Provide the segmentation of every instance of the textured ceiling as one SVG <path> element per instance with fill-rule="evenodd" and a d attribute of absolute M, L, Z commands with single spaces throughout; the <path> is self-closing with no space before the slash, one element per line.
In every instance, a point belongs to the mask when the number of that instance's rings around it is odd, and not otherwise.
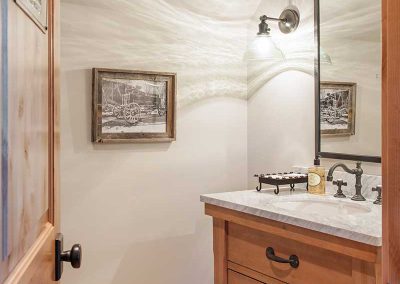
<path fill-rule="evenodd" d="M 160 4 L 178 9 L 186 10 L 191 13 L 221 20 L 247 20 L 251 18 L 262 0 L 238 0 L 232 1 L 210 0 L 164 0 L 141 1 L 139 0 L 112 0 L 114 1 L 106 0 L 62 0 L 62 3 L 69 3 L 83 6 L 87 6 L 117 10 L 121 8 L 125 9 L 127 5 L 131 5 L 133 11 L 135 4 L 139 6 L 146 1 L 151 9 L 151 6 Z"/>
<path fill-rule="evenodd" d="M 228 60 L 240 61 L 246 48 L 247 25 L 259 5 L 260 0 L 235 0 L 233 4 L 219 0 L 194 0 L 189 1 L 171 0 L 79 0 L 62 0 L 61 14 L 62 28 L 63 54 L 74 59 L 78 62 L 64 62 L 73 68 L 81 65 L 89 59 L 94 62 L 103 60 L 105 56 L 110 56 L 110 64 L 116 65 L 116 59 L 122 65 L 128 65 L 128 62 L 143 63 L 150 57 L 177 65 L 187 64 L 189 57 L 191 62 L 195 61 L 199 64 L 204 64 L 204 56 L 213 54 L 217 61 Z M 81 51 L 90 48 L 97 52 L 96 56 L 101 58 L 94 57 L 94 53 L 85 54 Z"/>
<path fill-rule="evenodd" d="M 274 39 L 279 43 L 281 38 L 287 42 L 282 47 L 292 46 L 297 50 L 301 44 L 313 44 L 313 0 L 238 0 L 232 1 L 214 0 L 67 0 L 61 0 L 63 53 L 76 61 L 63 62 L 67 67 L 76 68 L 90 59 L 95 63 L 108 56 L 111 64 L 115 65 L 118 60 L 121 66 L 133 61 L 137 64 L 146 63 L 151 58 L 157 58 L 179 66 L 187 63 L 188 58 L 200 65 L 205 63 L 202 59 L 206 55 L 213 54 L 217 62 L 225 60 L 242 60 L 246 47 L 246 36 L 256 34 L 259 14 L 264 13 L 276 16 L 289 4 L 294 4 L 301 9 L 301 29 L 289 36 L 279 33 L 275 23 L 271 23 Z M 380 41 L 380 0 L 321 0 L 322 37 L 326 40 L 349 39 L 372 41 Z M 86 54 L 82 51 L 88 49 L 98 52 Z M 165 47 L 168 51 L 168 56 L 165 56 Z"/>
<path fill-rule="evenodd" d="M 321 20 L 321 36 L 328 38 L 340 38 L 365 41 L 381 41 L 381 0 L 320 0 Z"/>
<path fill-rule="evenodd" d="M 62 3 L 67 3 L 89 8 L 112 12 L 123 11 L 121 15 L 121 20 L 126 17 L 144 10 L 147 4 L 150 14 L 153 7 L 163 6 L 165 10 L 165 14 L 153 14 L 154 19 L 149 18 L 149 21 L 157 21 L 161 20 L 167 22 L 170 18 L 172 22 L 185 15 L 217 21 L 247 21 L 259 16 L 255 14 L 257 9 L 265 0 L 237 0 L 233 1 L 213 0 L 154 0 L 150 1 L 136 0 L 62 0 Z M 334 37 L 346 37 L 345 32 L 351 30 L 348 34 L 354 39 L 373 41 L 380 41 L 381 17 L 381 0 L 320 0 L 321 14 L 321 22 L 326 33 L 334 33 Z M 280 3 L 292 3 L 292 0 L 274 0 Z"/>

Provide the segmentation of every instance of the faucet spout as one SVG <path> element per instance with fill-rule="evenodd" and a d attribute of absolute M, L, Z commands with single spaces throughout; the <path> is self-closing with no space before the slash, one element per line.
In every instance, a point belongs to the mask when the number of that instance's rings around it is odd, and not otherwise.
<path fill-rule="evenodd" d="M 361 180 L 363 172 L 363 170 L 361 167 L 361 162 L 357 162 L 356 167 L 355 169 L 351 169 L 346 165 L 343 163 L 337 163 L 332 166 L 328 172 L 327 179 L 327 181 L 333 181 L 333 174 L 336 169 L 340 167 L 341 168 L 348 173 L 355 175 L 356 179 L 355 190 L 356 188 L 356 193 L 352 198 L 352 200 L 357 201 L 365 201 L 366 199 L 362 196 L 361 192 L 362 186 Z"/>
<path fill-rule="evenodd" d="M 361 175 L 363 172 L 361 168 L 361 163 L 359 162 L 357 162 L 357 168 L 353 170 L 348 167 L 348 166 L 343 163 L 337 163 L 333 165 L 330 169 L 328 173 L 327 178 L 328 181 L 332 181 L 333 179 L 333 174 L 335 170 L 339 167 L 341 168 L 348 173 L 352 174 L 356 174 L 360 169 L 361 171 Z"/>

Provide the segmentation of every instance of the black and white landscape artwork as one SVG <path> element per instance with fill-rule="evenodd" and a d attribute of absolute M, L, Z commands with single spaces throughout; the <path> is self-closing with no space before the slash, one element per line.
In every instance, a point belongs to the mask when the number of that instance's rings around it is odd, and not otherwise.
<path fill-rule="evenodd" d="M 355 105 L 356 85 L 353 83 L 321 83 L 320 98 L 320 118 L 321 134 L 326 135 L 354 135 L 355 113 Z"/>
<path fill-rule="evenodd" d="M 92 141 L 96 143 L 168 143 L 176 140 L 176 96 L 177 74 L 169 72 L 159 72 L 115 69 L 93 68 Z"/>
<path fill-rule="evenodd" d="M 167 96 L 167 85 L 165 81 L 159 82 L 150 80 L 132 79 L 122 79 L 102 78 L 102 133 L 162 133 L 166 132 L 167 124 L 166 110 Z"/>

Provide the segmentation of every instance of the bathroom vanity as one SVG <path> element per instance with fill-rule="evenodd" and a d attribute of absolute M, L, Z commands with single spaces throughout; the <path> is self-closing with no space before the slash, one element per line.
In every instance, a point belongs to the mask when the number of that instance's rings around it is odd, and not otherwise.
<path fill-rule="evenodd" d="M 313 284 L 380 283 L 381 268 L 382 220 L 381 206 L 374 205 L 373 201 L 357 202 L 346 199 L 338 199 L 331 196 L 317 196 L 311 195 L 302 190 L 291 191 L 287 188 L 278 196 L 270 190 L 258 191 L 247 191 L 202 195 L 201 199 L 205 204 L 205 213 L 213 218 L 214 264 L 215 284 L 257 284 L 294 283 Z"/>

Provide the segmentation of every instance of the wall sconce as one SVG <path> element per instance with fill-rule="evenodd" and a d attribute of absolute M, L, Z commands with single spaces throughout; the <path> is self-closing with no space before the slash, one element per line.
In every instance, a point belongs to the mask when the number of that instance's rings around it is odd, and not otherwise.
<path fill-rule="evenodd" d="M 285 9 L 281 14 L 279 18 L 274 18 L 264 15 L 260 17 L 259 31 L 256 38 L 249 47 L 248 52 L 247 58 L 250 60 L 277 60 L 285 58 L 282 51 L 278 48 L 272 40 L 270 34 L 270 29 L 267 21 L 277 21 L 281 32 L 287 34 L 294 32 L 298 28 L 300 20 L 300 15 L 296 10 L 290 9 Z"/>

